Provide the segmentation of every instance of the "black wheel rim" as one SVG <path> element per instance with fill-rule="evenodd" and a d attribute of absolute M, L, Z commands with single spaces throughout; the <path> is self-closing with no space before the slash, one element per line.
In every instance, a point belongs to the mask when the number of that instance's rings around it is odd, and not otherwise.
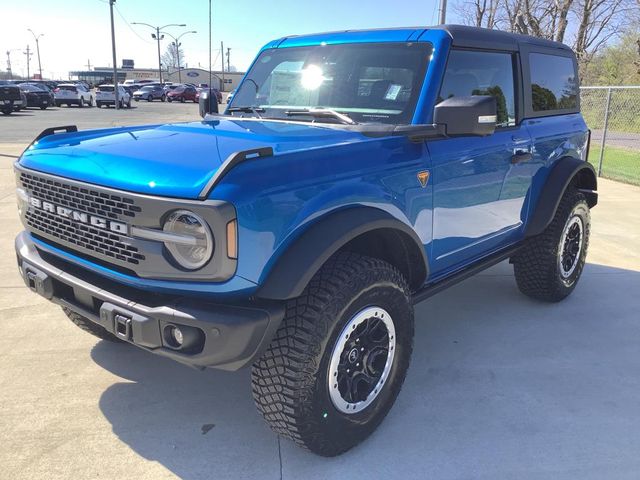
<path fill-rule="evenodd" d="M 328 373 L 328 385 L 331 399 L 334 405 L 340 412 L 350 414 L 359 412 L 371 404 L 380 393 L 385 382 L 388 378 L 395 355 L 395 328 L 391 317 L 388 312 L 379 307 L 372 306 L 364 309 L 353 316 L 345 326 L 336 342 L 333 350 Z"/>
<path fill-rule="evenodd" d="M 563 280 L 569 279 L 576 269 L 581 257 L 584 232 L 584 225 L 581 217 L 574 215 L 566 222 L 561 238 L 558 251 L 559 255 L 558 260 L 560 273 Z"/>

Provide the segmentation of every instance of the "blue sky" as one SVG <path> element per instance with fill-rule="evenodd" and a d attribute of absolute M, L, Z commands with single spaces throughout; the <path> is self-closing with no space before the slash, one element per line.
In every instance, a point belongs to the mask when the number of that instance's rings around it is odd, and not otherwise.
<path fill-rule="evenodd" d="M 220 69 L 219 46 L 222 39 L 226 48 L 231 46 L 231 64 L 242 70 L 247 67 L 259 48 L 269 40 L 287 35 L 353 28 L 429 25 L 437 22 L 437 0 L 360 0 L 324 0 L 316 2 L 305 0 L 213 0 L 213 42 L 215 65 Z M 28 44 L 35 50 L 35 43 L 27 28 L 44 34 L 40 41 L 43 74 L 65 79 L 69 70 L 84 69 L 89 59 L 93 66 L 106 66 L 111 64 L 109 7 L 107 0 L 24 0 L 3 2 L 2 11 L 3 25 L 0 31 L 1 68 L 6 69 L 6 51 L 11 50 L 12 67 L 15 73 L 26 73 L 26 56 L 22 53 Z M 124 58 L 133 58 L 137 67 L 157 67 L 156 42 L 150 38 L 150 29 L 129 24 L 138 21 L 160 26 L 170 23 L 187 23 L 185 28 L 174 27 L 166 30 L 176 36 L 187 29 L 199 32 L 181 38 L 188 66 L 208 65 L 208 0 L 117 0 L 115 18 L 117 41 L 118 63 Z M 30 64 L 32 69 L 37 68 L 37 59 L 35 53 Z M 456 19 L 453 11 L 448 20 L 453 23 Z"/>

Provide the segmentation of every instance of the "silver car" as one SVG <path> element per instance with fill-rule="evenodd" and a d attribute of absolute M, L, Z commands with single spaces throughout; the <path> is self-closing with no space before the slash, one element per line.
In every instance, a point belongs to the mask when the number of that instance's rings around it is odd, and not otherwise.
<path fill-rule="evenodd" d="M 164 89 L 161 85 L 145 85 L 138 90 L 133 93 L 133 97 L 135 101 L 146 100 L 150 102 L 156 99 L 160 99 L 163 103 L 166 99 L 166 93 Z"/>

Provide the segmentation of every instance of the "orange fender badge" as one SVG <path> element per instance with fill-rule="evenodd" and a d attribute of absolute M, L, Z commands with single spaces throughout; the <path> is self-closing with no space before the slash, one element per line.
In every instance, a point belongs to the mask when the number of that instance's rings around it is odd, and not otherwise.
<path fill-rule="evenodd" d="M 417 177 L 420 183 L 422 188 L 426 187 L 429 177 L 430 176 L 429 171 L 422 171 L 417 173 Z"/>

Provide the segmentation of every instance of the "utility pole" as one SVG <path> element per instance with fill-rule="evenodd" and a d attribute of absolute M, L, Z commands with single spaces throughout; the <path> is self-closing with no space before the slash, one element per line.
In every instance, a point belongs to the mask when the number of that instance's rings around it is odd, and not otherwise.
<path fill-rule="evenodd" d="M 227 71 L 230 72 L 230 53 L 231 47 L 230 49 L 228 46 L 226 55 L 227 59 Z"/>
<path fill-rule="evenodd" d="M 225 62 L 224 57 L 225 57 L 224 52 L 224 45 L 222 41 L 221 43 L 221 51 L 222 71 L 222 84 L 220 90 L 222 92 L 224 92 L 225 82 L 225 65 L 224 67 Z M 211 84 L 210 87 L 211 89 Z"/>
<path fill-rule="evenodd" d="M 30 51 L 30 47 L 28 44 L 24 53 L 26 55 L 27 59 L 27 79 L 30 79 L 30 57 L 34 54 Z"/>
<path fill-rule="evenodd" d="M 15 49 L 11 50 L 7 50 L 6 52 L 7 58 L 7 71 L 11 80 L 13 80 L 12 68 L 11 64 L 11 60 L 10 56 L 12 51 L 15 50 Z"/>
<path fill-rule="evenodd" d="M 209 96 L 212 92 L 212 84 L 211 86 L 212 80 L 212 2 L 213 1 L 209 0 L 208 4 L 209 10 L 209 69 Z M 209 98 L 209 103 L 207 107 L 207 112 L 210 108 L 211 103 Z"/>
<path fill-rule="evenodd" d="M 45 34 L 41 34 L 37 35 L 30 29 L 26 29 L 30 32 L 31 32 L 35 40 L 37 49 L 38 64 L 40 80 L 44 79 L 43 78 L 42 73 L 41 61 L 39 47 L 39 38 L 43 36 Z"/>
<path fill-rule="evenodd" d="M 154 26 L 146 23 L 140 22 L 132 22 L 132 24 L 137 25 L 143 25 L 151 28 L 156 31 L 151 35 L 153 39 L 157 40 L 158 67 L 159 76 L 159 80 L 162 84 L 162 68 L 160 48 L 160 42 L 164 37 L 160 31 L 166 28 L 173 26 L 183 27 L 187 24 L 169 24 L 162 26 Z"/>
<path fill-rule="evenodd" d="M 110 12 L 111 33 L 112 47 L 113 71 L 113 80 L 115 100 L 115 107 L 117 111 L 120 107 L 120 102 L 118 86 L 117 65 L 115 33 L 114 23 L 113 6 L 116 0 L 109 0 Z"/>
<path fill-rule="evenodd" d="M 88 59 L 88 61 L 86 65 L 88 70 L 90 71 L 91 67 L 90 59 Z"/>
<path fill-rule="evenodd" d="M 440 0 L 439 9 L 439 24 L 442 24 L 440 25 L 446 24 L 446 22 L 447 0 Z"/>

